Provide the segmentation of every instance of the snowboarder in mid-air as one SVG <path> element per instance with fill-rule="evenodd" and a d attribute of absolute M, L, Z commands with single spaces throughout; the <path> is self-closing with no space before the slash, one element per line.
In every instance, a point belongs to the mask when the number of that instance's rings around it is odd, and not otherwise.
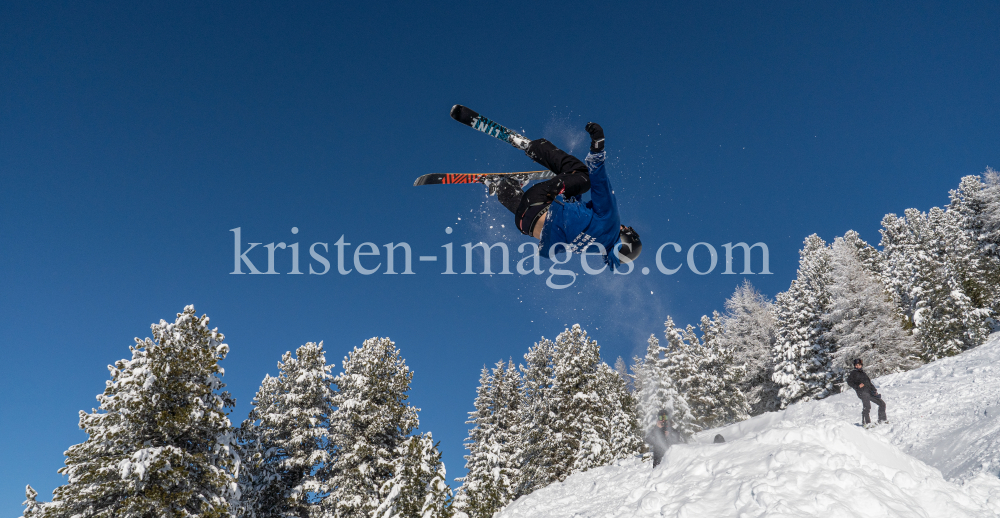
<path fill-rule="evenodd" d="M 538 183 L 523 192 L 521 183 L 508 177 L 502 178 L 496 189 L 499 201 L 514 215 L 516 227 L 525 235 L 529 235 L 540 240 L 539 251 L 543 257 L 552 257 L 554 253 L 569 252 L 582 253 L 590 246 L 602 251 L 605 261 L 613 268 L 632 261 L 641 253 L 641 243 L 638 233 L 620 223 L 617 201 L 605 168 L 604 133 L 600 125 L 588 122 L 586 129 L 592 140 L 585 163 L 561 150 L 546 139 L 529 140 L 461 105 L 456 105 L 450 113 L 455 120 L 496 137 L 524 151 L 533 160 L 555 173 L 556 177 Z M 579 196 L 590 191 L 592 201 L 584 203 L 579 200 Z"/>
<path fill-rule="evenodd" d="M 849 374 L 847 378 L 847 384 L 855 390 L 863 405 L 862 416 L 862 425 L 866 428 L 871 426 L 870 412 L 871 408 L 871 403 L 875 402 L 878 407 L 878 424 L 884 424 L 888 422 L 886 415 L 886 404 L 882 399 L 880 395 L 868 376 L 863 370 L 863 364 L 862 359 L 858 358 L 853 360 L 854 369 Z"/>
<path fill-rule="evenodd" d="M 670 425 L 670 420 L 668 411 L 664 409 L 659 411 L 657 415 L 657 419 L 655 424 L 646 436 L 645 440 L 652 450 L 653 454 L 653 467 L 656 467 L 660 462 L 670 446 L 686 442 L 682 435 Z"/>

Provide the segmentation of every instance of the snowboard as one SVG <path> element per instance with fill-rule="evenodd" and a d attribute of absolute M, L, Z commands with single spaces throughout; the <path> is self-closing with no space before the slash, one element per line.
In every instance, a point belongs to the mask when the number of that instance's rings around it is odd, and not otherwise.
<path fill-rule="evenodd" d="M 461 184 L 480 183 L 486 185 L 491 195 L 495 194 L 499 182 L 506 178 L 514 180 L 522 187 L 530 181 L 548 179 L 557 176 L 553 172 L 546 170 L 536 171 L 501 173 L 457 174 L 437 173 L 428 174 L 418 177 L 413 186 L 447 184 Z"/>

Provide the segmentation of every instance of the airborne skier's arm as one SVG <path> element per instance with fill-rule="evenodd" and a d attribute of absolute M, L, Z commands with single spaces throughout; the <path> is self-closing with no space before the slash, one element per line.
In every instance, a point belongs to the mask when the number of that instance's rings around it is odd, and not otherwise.
<path fill-rule="evenodd" d="M 586 162 L 590 175 L 590 190 L 594 214 L 600 217 L 605 217 L 613 212 L 617 213 L 617 202 L 604 166 L 606 155 L 604 148 L 604 132 L 600 125 L 592 122 L 587 124 L 586 129 L 592 138 L 590 153 L 586 156 Z"/>

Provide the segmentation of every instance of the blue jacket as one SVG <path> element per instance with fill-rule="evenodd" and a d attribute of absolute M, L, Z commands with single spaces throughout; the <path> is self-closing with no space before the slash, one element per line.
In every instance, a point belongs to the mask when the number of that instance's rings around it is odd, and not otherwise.
<path fill-rule="evenodd" d="M 606 253 L 604 257 L 605 262 L 615 269 L 621 264 L 614 251 L 620 240 L 620 220 L 616 198 L 604 166 L 606 151 L 596 154 L 588 154 L 585 160 L 589 171 L 591 201 L 584 203 L 576 198 L 568 200 L 560 196 L 550 205 L 541 234 L 539 251 L 543 257 L 548 257 L 552 248 L 556 247 L 558 253 L 563 253 L 566 248 L 562 245 L 567 245 L 569 250 L 575 253 L 582 253 L 585 247 L 592 243 L 599 243 L 604 246 Z M 597 247 L 592 245 L 587 252 L 597 252 Z"/>

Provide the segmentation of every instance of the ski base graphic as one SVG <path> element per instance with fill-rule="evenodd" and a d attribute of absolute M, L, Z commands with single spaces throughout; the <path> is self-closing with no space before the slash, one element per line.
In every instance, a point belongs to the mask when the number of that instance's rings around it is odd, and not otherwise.
<path fill-rule="evenodd" d="M 429 185 L 462 184 L 481 183 L 488 187 L 491 195 L 495 194 L 498 183 L 505 178 L 516 180 L 522 187 L 530 181 L 548 179 L 557 176 L 553 172 L 546 170 L 534 171 L 503 173 L 482 173 L 478 174 L 468 173 L 450 174 L 434 173 L 421 176 L 415 180 L 414 186 Z"/>

